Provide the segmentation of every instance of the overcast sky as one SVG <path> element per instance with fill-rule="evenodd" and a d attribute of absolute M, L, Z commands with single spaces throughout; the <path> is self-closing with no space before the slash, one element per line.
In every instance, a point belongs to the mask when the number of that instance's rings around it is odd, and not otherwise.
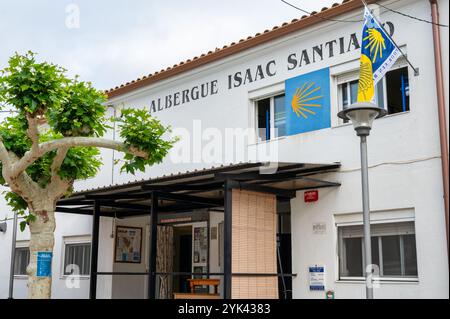
<path fill-rule="evenodd" d="M 224 1 L 206 0 L 168 0 L 162 1 L 140 0 L 2 0 L 0 4 L 0 69 L 5 66 L 9 57 L 16 51 L 21 53 L 31 50 L 39 54 L 39 58 L 59 64 L 69 70 L 69 75 L 79 74 L 83 80 L 90 81 L 99 89 L 107 89 L 161 69 L 254 34 L 299 17 L 304 14 L 278 0 L 228 0 Z M 308 11 L 317 10 L 341 0 L 289 0 L 294 4 Z"/>

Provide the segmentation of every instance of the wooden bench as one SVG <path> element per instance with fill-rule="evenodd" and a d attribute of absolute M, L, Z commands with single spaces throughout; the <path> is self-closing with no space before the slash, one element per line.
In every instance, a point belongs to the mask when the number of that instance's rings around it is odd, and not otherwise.
<path fill-rule="evenodd" d="M 195 293 L 195 287 L 198 286 L 213 286 L 214 288 L 214 294 L 218 294 L 218 287 L 220 284 L 220 280 L 218 279 L 188 279 L 190 285 L 191 293 Z"/>
<path fill-rule="evenodd" d="M 174 299 L 220 299 L 220 295 L 218 292 L 218 287 L 220 284 L 220 279 L 188 279 L 190 287 L 191 293 L 174 293 Z M 211 294 L 207 293 L 195 293 L 195 286 L 214 286 L 214 293 Z"/>

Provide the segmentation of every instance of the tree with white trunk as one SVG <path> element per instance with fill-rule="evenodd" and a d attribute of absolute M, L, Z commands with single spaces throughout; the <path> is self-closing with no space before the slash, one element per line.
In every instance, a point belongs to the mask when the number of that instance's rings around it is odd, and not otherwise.
<path fill-rule="evenodd" d="M 120 132 L 120 141 L 107 139 L 102 137 L 108 128 L 105 103 L 107 98 L 105 94 L 93 88 L 90 83 L 68 78 L 64 69 L 56 65 L 45 62 L 38 62 L 34 53 L 30 52 L 23 55 L 16 54 L 9 59 L 8 66 L 0 72 L 0 104 L 12 110 L 11 115 L 0 123 L 0 184 L 9 187 L 4 197 L 15 213 L 22 215 L 23 221 L 19 224 L 22 231 L 28 226 L 30 231 L 30 262 L 27 268 L 29 298 L 51 298 L 51 276 L 41 277 L 37 275 L 37 256 L 39 252 L 53 252 L 55 223 L 55 212 L 57 200 L 70 195 L 75 181 L 95 176 L 102 164 L 99 154 L 99 147 L 124 152 L 122 171 L 134 174 L 137 170 L 145 171 L 146 166 L 161 162 L 177 139 L 167 137 L 170 127 L 165 127 L 145 110 L 131 109 L 122 109 L 120 117 L 112 120 L 117 121 Z"/>

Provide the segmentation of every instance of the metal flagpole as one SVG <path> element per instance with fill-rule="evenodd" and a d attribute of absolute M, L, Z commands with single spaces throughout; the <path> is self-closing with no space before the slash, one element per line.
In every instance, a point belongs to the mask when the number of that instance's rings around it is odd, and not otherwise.
<path fill-rule="evenodd" d="M 373 15 L 373 10 L 370 10 L 365 0 L 361 0 L 364 5 L 364 6 L 368 8 L 372 14 L 373 17 L 377 22 L 386 35 L 399 51 L 404 58 L 414 71 L 414 75 L 417 76 L 419 75 L 419 69 L 413 66 L 413 65 L 407 57 L 394 40 L 383 26 L 381 22 L 379 21 L 375 15 Z"/>
<path fill-rule="evenodd" d="M 12 241 L 11 254 L 10 272 L 9 285 L 9 292 L 8 299 L 13 299 L 13 294 L 14 278 L 14 274 L 15 254 L 16 245 L 17 225 L 17 221 L 18 217 L 16 212 L 14 212 L 13 225 Z"/>

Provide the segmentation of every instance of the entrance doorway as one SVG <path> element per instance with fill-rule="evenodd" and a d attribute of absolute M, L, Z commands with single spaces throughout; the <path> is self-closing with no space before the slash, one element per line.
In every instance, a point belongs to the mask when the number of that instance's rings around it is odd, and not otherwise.
<path fill-rule="evenodd" d="M 208 278 L 202 273 L 208 273 L 209 257 L 209 246 L 208 239 L 209 227 L 206 221 L 184 224 L 173 224 L 173 256 L 168 256 L 165 258 L 172 258 L 173 270 L 174 274 L 173 279 L 173 293 L 192 293 L 189 280 L 195 278 Z M 208 287 L 201 287 L 195 291 L 208 293 Z"/>
<path fill-rule="evenodd" d="M 174 272 L 178 272 L 189 273 L 192 271 L 192 228 L 191 224 L 186 226 L 180 226 L 174 227 L 174 254 L 173 258 Z M 189 285 L 188 280 L 192 277 L 189 275 L 179 275 L 174 278 L 174 292 L 180 292 L 185 293 L 189 292 Z"/>

